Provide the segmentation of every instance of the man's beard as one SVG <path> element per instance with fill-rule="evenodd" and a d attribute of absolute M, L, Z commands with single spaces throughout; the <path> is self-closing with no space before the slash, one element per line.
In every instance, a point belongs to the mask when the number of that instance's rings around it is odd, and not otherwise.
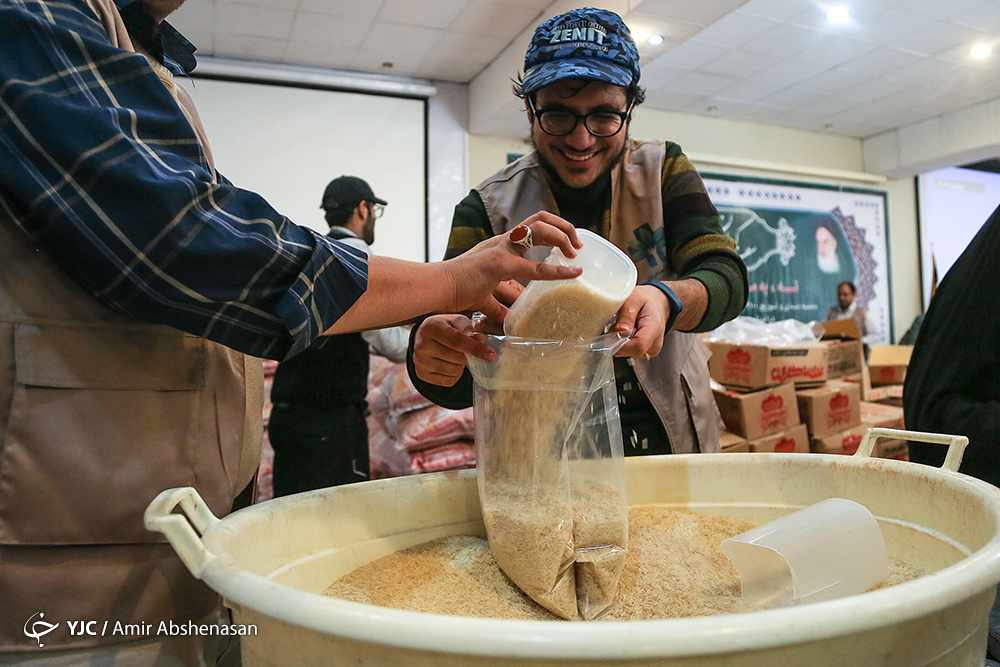
<path fill-rule="evenodd" d="M 362 240 L 370 246 L 374 243 L 375 233 L 374 235 L 375 219 L 376 219 L 373 213 L 369 212 L 369 215 L 362 229 Z"/>
<path fill-rule="evenodd" d="M 547 160 L 539 149 L 535 141 L 533 132 L 529 132 L 529 140 L 540 164 L 550 178 L 566 187 L 572 187 L 565 183 L 559 175 L 555 167 Z M 600 180 L 620 163 L 624 156 L 629 139 L 628 128 L 625 129 L 626 135 L 620 151 L 598 176 L 590 183 L 583 187 L 587 187 Z"/>

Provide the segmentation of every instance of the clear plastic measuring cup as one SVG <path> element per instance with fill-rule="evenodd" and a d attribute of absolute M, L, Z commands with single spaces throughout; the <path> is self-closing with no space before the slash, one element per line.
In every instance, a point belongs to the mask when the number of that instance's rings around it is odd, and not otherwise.
<path fill-rule="evenodd" d="M 576 229 L 582 244 L 576 257 L 569 259 L 557 248 L 552 248 L 545 263 L 566 266 L 579 266 L 583 268 L 582 274 L 574 279 L 530 282 L 511 307 L 504 322 L 504 334 L 530 338 L 548 338 L 542 333 L 547 328 L 544 323 L 546 318 L 556 319 L 568 317 L 559 309 L 573 308 L 587 310 L 577 314 L 582 321 L 595 324 L 593 330 L 581 331 L 580 339 L 597 337 L 635 287 L 638 272 L 630 258 L 617 247 L 602 237 L 585 229 Z"/>
<path fill-rule="evenodd" d="M 888 558 L 882 533 L 874 516 L 863 505 L 843 498 L 830 498 L 722 542 L 721 548 L 734 565 L 741 579 L 742 595 L 745 600 L 762 608 L 773 608 L 826 600 L 865 592 L 888 576 Z"/>

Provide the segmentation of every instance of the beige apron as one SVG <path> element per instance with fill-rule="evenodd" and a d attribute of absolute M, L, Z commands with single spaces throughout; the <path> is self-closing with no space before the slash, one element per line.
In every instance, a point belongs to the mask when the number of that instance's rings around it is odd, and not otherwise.
<path fill-rule="evenodd" d="M 44 651 L 100 645 L 133 639 L 127 636 L 70 636 L 66 621 L 120 621 L 125 624 L 203 619 L 219 602 L 219 597 L 190 575 L 161 536 L 143 528 L 142 513 L 161 490 L 179 486 L 195 486 L 216 515 L 225 515 L 258 466 L 262 433 L 262 363 L 209 341 L 162 326 L 147 324 L 116 315 L 82 290 L 9 219 L 0 212 L 0 608 L 0 651 Z M 113 44 L 135 51 L 112 0 L 88 0 L 105 24 Z M 155 66 L 204 143 L 204 133 L 187 94 L 174 84 L 168 70 Z M 61 627 L 46 636 L 44 649 L 25 632 L 26 623 L 38 612 Z"/>
<path fill-rule="evenodd" d="M 674 453 L 718 452 L 721 418 L 711 389 L 708 368 L 709 350 L 699 335 L 673 331 L 666 334 L 661 352 L 649 360 L 633 359 L 636 375 L 663 423 Z M 625 252 L 636 228 L 648 224 L 653 232 L 663 226 L 663 213 L 661 172 L 665 156 L 664 142 L 628 140 L 624 158 L 612 171 L 612 198 L 609 240 Z M 558 208 L 533 150 L 482 183 L 476 190 L 482 199 L 494 233 L 501 235 L 541 209 L 558 214 Z M 655 270 L 647 260 L 636 262 L 639 283 L 654 279 L 669 280 L 677 277 L 662 261 Z M 549 248 L 533 248 L 527 256 L 540 261 L 547 255 Z"/>

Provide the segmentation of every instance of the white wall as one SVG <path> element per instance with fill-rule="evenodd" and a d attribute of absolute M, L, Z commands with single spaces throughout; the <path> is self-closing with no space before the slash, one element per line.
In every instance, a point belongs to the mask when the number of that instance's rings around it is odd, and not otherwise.
<path fill-rule="evenodd" d="M 325 90 L 292 86 L 197 79 L 183 83 L 194 99 L 212 145 L 217 169 L 237 186 L 259 193 L 278 211 L 296 223 L 326 234 L 328 230 L 320 204 L 326 184 L 340 175 L 357 175 L 368 181 L 377 196 L 390 202 L 377 225 L 373 253 L 422 262 L 425 257 L 425 171 L 424 100 L 417 99 Z"/>
<path fill-rule="evenodd" d="M 635 112 L 631 132 L 636 138 L 660 138 L 678 143 L 691 158 L 715 156 L 731 161 L 736 159 L 770 163 L 774 169 L 784 169 L 789 176 L 797 170 L 804 176 L 810 172 L 821 175 L 827 171 L 842 171 L 844 178 L 863 178 L 864 164 L 863 146 L 860 140 L 829 134 L 824 134 L 680 113 L 641 107 Z"/>
<path fill-rule="evenodd" d="M 469 164 L 468 105 L 467 87 L 463 85 L 437 82 L 437 94 L 429 99 L 428 108 L 428 256 L 431 261 L 439 261 L 445 253 L 455 204 L 469 192 Z"/>

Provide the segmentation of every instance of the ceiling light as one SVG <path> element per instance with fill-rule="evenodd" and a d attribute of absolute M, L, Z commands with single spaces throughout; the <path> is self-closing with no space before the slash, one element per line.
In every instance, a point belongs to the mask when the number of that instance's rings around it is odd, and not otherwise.
<path fill-rule="evenodd" d="M 971 56 L 978 58 L 983 58 L 990 54 L 992 50 L 989 46 L 985 45 L 980 45 L 975 47 L 971 51 Z"/>
<path fill-rule="evenodd" d="M 656 34 L 650 36 L 647 40 L 649 44 L 656 46 L 662 44 L 664 40 L 663 36 Z"/>
<path fill-rule="evenodd" d="M 835 7 L 828 10 L 827 15 L 828 20 L 832 23 L 845 23 L 850 19 L 850 15 L 847 9 L 843 7 Z"/>

